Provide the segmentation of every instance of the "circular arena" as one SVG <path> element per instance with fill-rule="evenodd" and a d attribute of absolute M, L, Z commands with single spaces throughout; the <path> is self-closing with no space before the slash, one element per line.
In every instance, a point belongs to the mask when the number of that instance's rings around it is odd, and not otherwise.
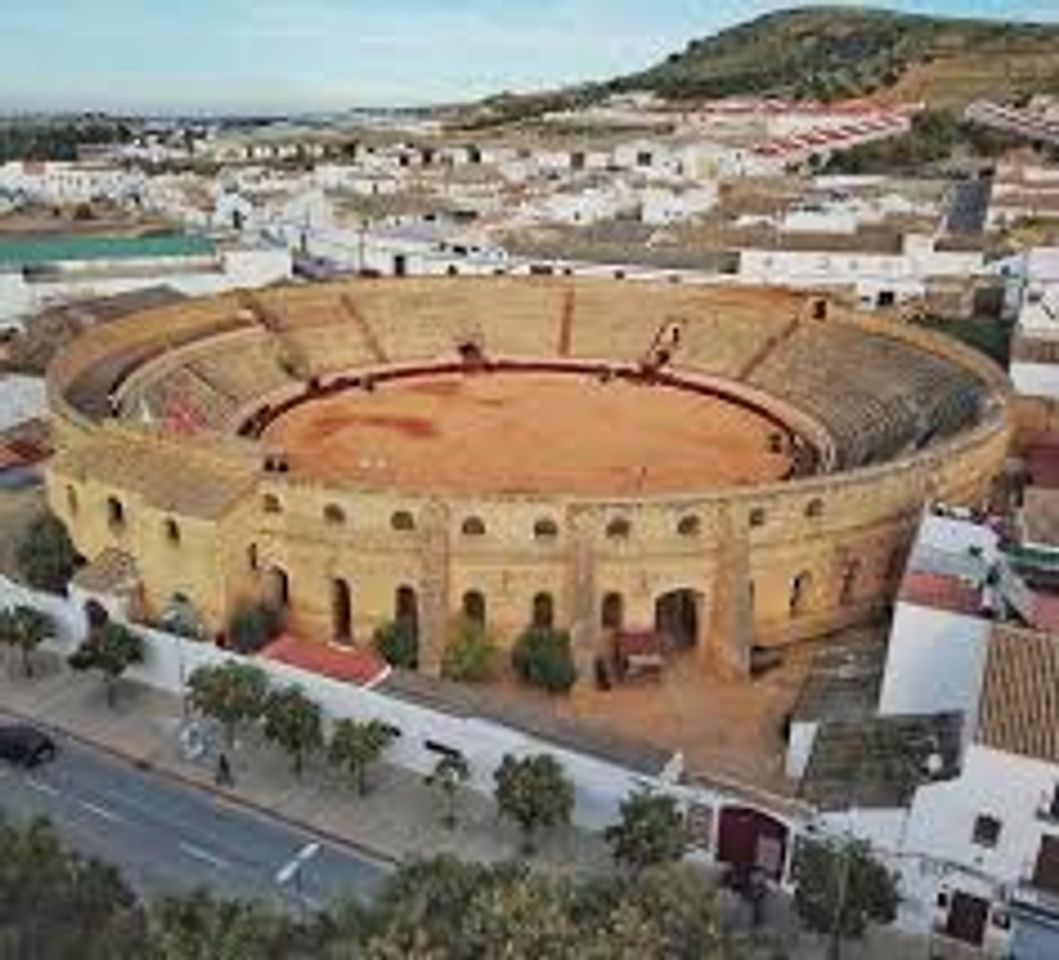
<path fill-rule="evenodd" d="M 282 608 L 291 631 L 308 638 L 364 642 L 378 624 L 400 617 L 416 619 L 423 669 L 436 669 L 448 622 L 462 614 L 482 621 L 505 643 L 531 623 L 571 629 L 579 653 L 589 658 L 613 631 L 652 631 L 710 664 L 745 673 L 755 651 L 810 638 L 865 619 L 891 600 L 919 512 L 929 498 L 973 505 L 983 502 L 1003 464 L 1008 438 L 1005 377 L 984 358 L 947 339 L 888 320 L 854 314 L 812 295 L 741 288 L 609 280 L 504 277 L 371 280 L 273 288 L 169 305 L 110 322 L 83 335 L 53 362 L 48 381 L 58 451 L 48 469 L 48 499 L 82 553 L 102 571 L 120 569 L 120 593 L 142 619 L 159 620 L 175 601 L 190 605 L 209 631 L 221 633 L 239 605 L 262 600 Z"/>

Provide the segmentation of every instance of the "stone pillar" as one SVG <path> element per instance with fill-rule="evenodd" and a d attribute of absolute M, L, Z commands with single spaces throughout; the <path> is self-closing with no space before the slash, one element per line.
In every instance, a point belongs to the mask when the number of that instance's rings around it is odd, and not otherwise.
<path fill-rule="evenodd" d="M 708 662 L 722 674 L 734 678 L 748 678 L 750 670 L 750 654 L 753 641 L 753 613 L 751 605 L 748 524 L 741 511 L 726 503 L 719 507 L 717 530 L 718 543 L 717 564 L 712 593 L 712 613 L 708 643 L 704 652 Z"/>
<path fill-rule="evenodd" d="M 439 676 L 449 618 L 449 565 L 450 561 L 448 509 L 442 501 L 431 500 L 421 513 L 421 565 L 419 626 L 420 670 L 430 675 Z"/>
<path fill-rule="evenodd" d="M 566 574 L 564 606 L 570 617 L 569 627 L 577 665 L 581 678 L 589 677 L 593 658 L 598 651 L 599 632 L 598 601 L 596 593 L 595 559 L 590 518 L 587 513 L 572 510 L 568 515 L 565 534 L 567 538 L 565 557 Z"/>

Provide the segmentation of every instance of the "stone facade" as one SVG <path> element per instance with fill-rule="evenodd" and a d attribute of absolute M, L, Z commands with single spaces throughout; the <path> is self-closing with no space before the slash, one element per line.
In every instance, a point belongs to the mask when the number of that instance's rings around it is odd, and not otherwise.
<path fill-rule="evenodd" d="M 231 382 L 211 400 L 217 421 L 188 432 L 142 415 L 159 383 L 180 369 L 182 358 L 209 356 L 209 343 L 238 340 L 241 359 L 262 337 L 273 356 L 296 341 L 304 375 L 327 378 L 425 358 L 447 304 L 463 308 L 451 322 L 452 337 L 487 316 L 486 350 L 507 356 L 545 354 L 528 325 L 533 301 L 541 307 L 540 325 L 556 329 L 571 294 L 583 303 L 572 339 L 576 356 L 579 332 L 592 344 L 583 355 L 629 363 L 668 309 L 680 310 L 695 334 L 693 309 L 709 316 L 711 344 L 731 325 L 731 340 L 678 361 L 762 397 L 773 393 L 754 371 L 776 360 L 806 309 L 805 297 L 733 291 L 681 291 L 629 282 L 458 280 L 353 283 L 306 288 L 304 312 L 299 312 L 299 289 L 261 295 L 273 319 L 268 330 L 233 298 L 224 297 L 122 320 L 85 335 L 57 360 L 50 373 L 50 399 L 59 452 L 48 470 L 49 502 L 88 559 L 114 547 L 134 557 L 142 582 L 142 617 L 155 619 L 177 593 L 190 601 L 211 631 L 221 631 L 237 604 L 263 596 L 286 605 L 291 629 L 307 636 L 365 639 L 414 595 L 428 669 L 438 662 L 447 619 L 483 600 L 486 621 L 506 643 L 531 620 L 535 599 L 547 594 L 556 625 L 569 627 L 586 657 L 605 626 L 651 628 L 663 597 L 678 594 L 701 658 L 742 672 L 751 647 L 793 643 L 866 618 L 889 602 L 924 499 L 981 504 L 1002 467 L 1008 443 L 1005 384 L 1001 372 L 954 343 L 887 322 L 842 316 L 815 322 L 899 345 L 910 358 L 926 354 L 975 380 L 975 412 L 960 428 L 865 465 L 777 483 L 666 497 L 444 496 L 348 486 L 333 488 L 265 465 L 268 451 L 233 428 L 266 400 L 303 391 L 304 384 L 263 382 L 248 374 L 245 396 Z M 826 423 L 784 395 L 782 377 L 775 387 L 775 410 L 788 408 L 802 435 L 830 436 Z M 325 363 L 326 350 L 313 351 L 341 326 L 343 342 L 362 341 L 362 354 Z M 376 309 L 390 294 L 406 331 L 396 339 Z M 498 320 L 519 284 L 532 292 L 528 301 L 516 301 L 509 342 Z M 105 392 L 111 416 L 84 400 L 89 387 Z M 751 316 L 768 309 L 777 322 L 750 329 Z M 322 318 L 319 305 L 326 293 L 338 307 Z M 234 316 L 243 331 L 217 330 Z M 415 335 L 416 311 L 422 311 L 423 333 Z"/>

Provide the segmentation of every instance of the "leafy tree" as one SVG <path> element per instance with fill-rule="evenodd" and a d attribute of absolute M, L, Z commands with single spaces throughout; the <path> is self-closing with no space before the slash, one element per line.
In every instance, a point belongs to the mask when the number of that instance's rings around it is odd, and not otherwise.
<path fill-rule="evenodd" d="M 374 631 L 373 644 L 376 650 L 391 666 L 409 669 L 418 668 L 419 644 L 418 633 L 415 623 L 407 618 L 398 618 L 379 627 Z"/>
<path fill-rule="evenodd" d="M 440 755 L 432 772 L 424 778 L 426 785 L 437 788 L 445 795 L 446 807 L 443 823 L 450 829 L 454 829 L 457 823 L 455 808 L 456 796 L 459 786 L 470 779 L 471 772 L 469 764 L 461 752 Z"/>
<path fill-rule="evenodd" d="M 343 719 L 336 722 L 329 749 L 328 759 L 331 764 L 347 772 L 356 781 L 358 793 L 362 796 L 367 793 L 366 769 L 381 757 L 384 751 L 400 735 L 396 729 L 376 719 L 364 723 L 349 719 Z"/>
<path fill-rule="evenodd" d="M 301 688 L 296 685 L 269 692 L 265 702 L 264 715 L 265 724 L 264 731 L 266 738 L 279 744 L 294 757 L 294 774 L 300 777 L 305 755 L 320 748 L 323 744 L 321 714 L 319 706 L 305 695 Z"/>
<path fill-rule="evenodd" d="M 815 932 L 830 933 L 835 937 L 862 937 L 870 922 L 889 924 L 895 919 L 899 900 L 896 877 L 872 856 L 869 844 L 863 841 L 830 839 L 824 840 L 802 839 L 796 849 L 793 867 L 793 878 L 795 886 L 795 908 L 806 926 Z"/>
<path fill-rule="evenodd" d="M 26 827 L 0 826 L 0 956 L 38 960 L 65 960 L 72 957 L 85 960 L 138 960 L 148 954 L 145 919 L 133 893 L 112 866 L 64 850 L 52 826 L 41 819 Z"/>
<path fill-rule="evenodd" d="M 55 635 L 55 627 L 51 618 L 35 608 L 24 605 L 18 605 L 13 608 L 0 610 L 0 642 L 17 649 L 21 650 L 24 672 L 27 677 L 32 676 L 32 667 L 31 654 L 47 639 Z"/>
<path fill-rule="evenodd" d="M 155 904 L 150 914 L 151 940 L 157 960 L 249 960 L 258 958 L 280 960 L 289 957 L 298 937 L 298 931 L 286 915 L 267 906 L 263 902 L 216 899 L 203 888 L 187 894 L 166 896 Z"/>
<path fill-rule="evenodd" d="M 495 772 L 495 798 L 501 814 L 515 821 L 523 833 L 523 852 L 532 854 L 534 833 L 540 828 L 569 823 L 574 797 L 573 786 L 565 775 L 559 762 L 551 754 L 539 754 L 518 759 L 506 754 Z"/>
<path fill-rule="evenodd" d="M 571 638 L 567 631 L 544 628 L 529 628 L 520 635 L 512 652 L 512 665 L 522 680 L 531 685 L 540 687 L 552 693 L 568 691 L 575 682 L 577 674 L 571 650 Z"/>
<path fill-rule="evenodd" d="M 259 667 L 231 660 L 216 666 L 200 666 L 193 672 L 188 680 L 189 701 L 192 707 L 204 715 L 212 718 L 223 724 L 227 743 L 230 748 L 234 743 L 236 728 L 239 723 L 256 721 L 262 716 L 268 691 L 268 677 Z"/>
<path fill-rule="evenodd" d="M 16 559 L 20 572 L 31 587 L 52 593 L 65 594 L 68 583 L 81 561 L 63 522 L 52 513 L 43 513 L 32 522 L 18 546 Z"/>
<path fill-rule="evenodd" d="M 484 626 L 471 618 L 461 617 L 455 623 L 442 658 L 442 676 L 448 679 L 470 683 L 481 683 L 492 679 L 496 672 L 498 653 L 495 643 Z"/>
<path fill-rule="evenodd" d="M 263 604 L 241 606 L 233 615 L 229 623 L 228 637 L 232 647 L 236 652 L 248 654 L 257 652 L 269 643 L 279 632 L 282 625 L 279 613 L 273 608 Z"/>
<path fill-rule="evenodd" d="M 682 859 L 686 845 L 685 824 L 676 800 L 671 796 L 643 790 L 633 793 L 620 804 L 620 821 L 606 828 L 604 835 L 616 860 L 633 868 L 637 873 L 648 867 Z"/>
<path fill-rule="evenodd" d="M 109 621 L 89 635 L 68 659 L 69 665 L 76 671 L 100 670 L 103 676 L 108 707 L 114 708 L 116 684 L 128 667 L 144 661 L 144 645 L 141 637 L 130 629 L 118 623 Z"/>

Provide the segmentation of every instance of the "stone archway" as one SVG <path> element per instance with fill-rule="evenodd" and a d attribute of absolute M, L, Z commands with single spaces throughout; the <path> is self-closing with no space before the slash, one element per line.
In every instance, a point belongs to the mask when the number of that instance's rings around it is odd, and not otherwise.
<path fill-rule="evenodd" d="M 697 646 L 701 637 L 703 597 L 702 592 L 688 588 L 680 588 L 668 592 L 658 597 L 655 604 L 655 630 L 667 637 L 671 645 L 677 649 L 690 649 Z"/>
<path fill-rule="evenodd" d="M 266 605 L 282 612 L 289 608 L 291 600 L 290 578 L 285 570 L 277 565 L 272 565 L 266 572 L 264 587 L 264 601 Z"/>
<path fill-rule="evenodd" d="M 352 600 L 351 591 L 348 581 L 343 578 L 334 578 L 331 582 L 332 634 L 335 640 L 346 643 L 352 639 Z"/>

